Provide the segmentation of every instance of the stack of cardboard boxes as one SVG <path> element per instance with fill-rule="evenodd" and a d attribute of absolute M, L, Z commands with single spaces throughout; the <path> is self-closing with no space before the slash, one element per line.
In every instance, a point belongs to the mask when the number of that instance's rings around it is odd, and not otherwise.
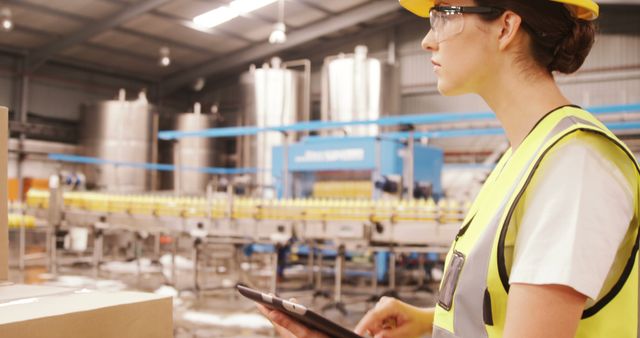
<path fill-rule="evenodd" d="M 83 289 L 76 289 L 44 286 L 15 284 L 8 282 L 8 246 L 7 173 L 8 109 L 0 106 L 0 338 L 81 338 L 116 338 L 129 337 L 168 338 L 173 336 L 172 299 L 151 294 L 135 292 L 105 292 Z"/>

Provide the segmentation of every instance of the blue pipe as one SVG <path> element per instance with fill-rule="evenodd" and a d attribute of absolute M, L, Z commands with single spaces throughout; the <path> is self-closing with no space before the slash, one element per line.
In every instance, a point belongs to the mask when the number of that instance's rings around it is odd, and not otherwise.
<path fill-rule="evenodd" d="M 98 165 L 111 165 L 124 167 L 137 168 L 146 170 L 169 171 L 181 170 L 186 171 L 192 171 L 209 174 L 218 174 L 223 175 L 242 174 L 255 173 L 259 170 L 255 168 L 227 168 L 205 167 L 188 167 L 190 166 L 176 167 L 175 165 L 165 164 L 143 163 L 116 161 L 112 161 L 98 158 L 55 153 L 48 154 L 48 158 L 52 160 L 64 162 L 75 163 Z"/>
<path fill-rule="evenodd" d="M 413 125 L 476 120 L 494 119 L 495 115 L 490 112 L 473 112 L 469 113 L 436 113 L 408 115 L 384 117 L 379 119 L 371 120 L 348 121 L 344 122 L 338 121 L 314 121 L 302 122 L 283 126 L 259 128 L 254 126 L 240 127 L 232 127 L 209 129 L 198 131 L 163 131 L 159 132 L 158 138 L 166 140 L 194 137 L 209 138 L 242 136 L 253 135 L 263 132 L 312 131 L 326 129 L 337 129 L 349 126 L 364 125 L 373 125 L 388 126 L 409 124 Z M 586 110 L 598 115 L 640 111 L 640 103 L 632 104 L 598 106 L 590 107 Z"/>

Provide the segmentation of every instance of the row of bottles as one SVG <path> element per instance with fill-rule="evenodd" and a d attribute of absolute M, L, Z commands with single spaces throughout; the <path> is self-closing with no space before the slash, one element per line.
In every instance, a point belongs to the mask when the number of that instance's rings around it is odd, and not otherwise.
<path fill-rule="evenodd" d="M 19 228 L 21 227 L 32 228 L 36 226 L 36 220 L 33 216 L 10 213 L 8 215 L 8 224 L 9 228 Z"/>
<path fill-rule="evenodd" d="M 373 194 L 373 185 L 371 181 L 333 181 L 331 182 L 315 182 L 313 185 L 313 197 L 322 199 L 325 198 L 334 198 L 338 196 L 349 199 L 369 199 Z"/>
<path fill-rule="evenodd" d="M 437 203 L 432 199 L 390 200 L 313 198 L 309 199 L 270 199 L 236 198 L 232 200 L 217 198 L 209 201 L 204 198 L 144 195 L 123 195 L 87 192 L 64 192 L 64 203 L 66 208 L 101 213 L 127 213 L 137 215 L 151 215 L 169 217 L 200 217 L 266 220 L 322 220 L 331 221 L 335 220 L 350 221 L 386 221 L 391 219 L 398 221 L 420 221 L 459 222 L 464 216 L 469 207 L 468 203 L 461 203 L 455 200 L 440 199 Z M 48 200 L 48 191 L 31 189 L 27 197 L 27 206 L 34 208 L 47 208 Z"/>

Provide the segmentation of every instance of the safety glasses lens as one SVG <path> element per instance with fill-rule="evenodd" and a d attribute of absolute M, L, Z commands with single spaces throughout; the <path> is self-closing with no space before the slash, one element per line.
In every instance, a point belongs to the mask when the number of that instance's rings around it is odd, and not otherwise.
<path fill-rule="evenodd" d="M 431 28 L 435 33 L 437 41 L 440 42 L 444 41 L 462 32 L 464 28 L 464 18 L 461 12 L 445 12 L 437 11 L 432 9 L 430 13 L 430 20 Z"/>

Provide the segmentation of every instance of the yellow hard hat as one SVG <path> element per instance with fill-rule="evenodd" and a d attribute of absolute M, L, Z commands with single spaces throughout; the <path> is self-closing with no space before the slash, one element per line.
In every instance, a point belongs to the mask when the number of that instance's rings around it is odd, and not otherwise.
<path fill-rule="evenodd" d="M 586 20 L 595 20 L 599 14 L 599 8 L 598 4 L 591 0 L 549 0 L 557 2 L 563 3 L 569 7 L 575 17 Z M 435 4 L 435 0 L 399 0 L 401 6 L 415 14 L 422 17 L 429 17 L 429 11 Z"/>

